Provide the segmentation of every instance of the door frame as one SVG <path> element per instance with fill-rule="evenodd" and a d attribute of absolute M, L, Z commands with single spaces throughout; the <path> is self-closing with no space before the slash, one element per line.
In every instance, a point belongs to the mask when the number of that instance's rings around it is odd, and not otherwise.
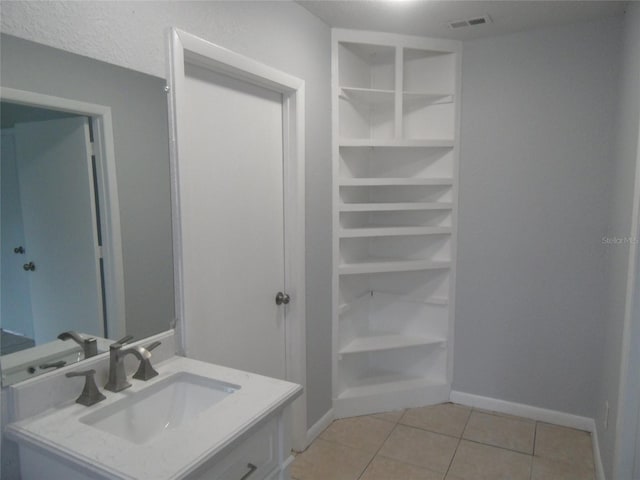
<path fill-rule="evenodd" d="M 284 198 L 285 288 L 294 300 L 287 308 L 285 327 L 285 362 L 286 380 L 303 385 L 303 394 L 292 404 L 293 438 L 293 449 L 302 450 L 307 447 L 306 392 L 305 253 L 305 82 L 300 79 L 178 29 L 172 27 L 169 31 L 167 49 L 169 56 L 167 63 L 170 144 L 174 261 L 174 283 L 176 295 L 176 319 L 175 326 L 182 355 L 186 349 L 184 313 L 183 272 L 180 206 L 180 170 L 178 160 L 181 154 L 180 138 L 181 134 L 180 125 L 185 128 L 185 121 L 179 121 L 185 114 L 180 108 L 184 104 L 185 64 L 190 64 L 283 94 L 283 178 Z"/>
<path fill-rule="evenodd" d="M 117 184 L 111 107 L 5 87 L 0 87 L 0 100 L 32 107 L 51 109 L 84 116 L 91 117 L 93 125 L 93 147 L 96 160 L 96 171 L 100 209 L 100 222 L 103 243 L 101 251 L 104 268 L 104 301 L 107 312 L 106 320 L 109 337 L 118 338 L 126 333 L 123 258 L 119 202 Z"/>
<path fill-rule="evenodd" d="M 630 237 L 631 241 L 629 245 L 624 319 L 622 337 L 620 371 L 614 446 L 613 471 L 613 478 L 631 478 L 640 463 L 640 443 L 640 378 L 638 374 L 638 365 L 640 365 L 640 293 L 638 289 L 640 283 L 640 128 L 637 134 L 637 139 L 635 157 L 635 174 Z"/>

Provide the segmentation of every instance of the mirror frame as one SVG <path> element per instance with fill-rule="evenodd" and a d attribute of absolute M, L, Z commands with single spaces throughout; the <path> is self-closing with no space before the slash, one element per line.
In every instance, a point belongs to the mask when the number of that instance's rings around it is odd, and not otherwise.
<path fill-rule="evenodd" d="M 102 255 L 104 266 L 104 302 L 107 314 L 106 323 L 109 327 L 109 337 L 118 338 L 125 335 L 125 301 L 123 260 L 119 204 L 117 187 L 111 107 L 84 102 L 5 87 L 0 87 L 0 100 L 32 107 L 56 110 L 92 118 L 95 154 L 99 159 L 96 168 L 99 200 L 104 207 L 100 217 L 103 242 Z"/>

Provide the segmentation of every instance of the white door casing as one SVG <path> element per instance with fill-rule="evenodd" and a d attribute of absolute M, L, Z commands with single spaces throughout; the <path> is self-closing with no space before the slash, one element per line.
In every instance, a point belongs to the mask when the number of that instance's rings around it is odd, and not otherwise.
<path fill-rule="evenodd" d="M 176 29 L 170 29 L 168 50 L 169 107 L 173 197 L 175 278 L 177 327 L 183 353 L 190 354 L 191 340 L 207 332 L 231 344 L 225 350 L 237 349 L 249 360 L 267 346 L 262 343 L 259 332 L 246 331 L 244 338 L 232 342 L 227 333 L 243 331 L 236 326 L 227 330 L 222 317 L 216 329 L 205 324 L 222 313 L 214 304 L 204 307 L 211 288 L 219 287 L 221 291 L 210 294 L 221 306 L 226 298 L 231 299 L 224 309 L 243 308 L 244 304 L 260 296 L 265 309 L 260 313 L 251 313 L 267 324 L 284 323 L 284 378 L 305 386 L 306 369 L 304 241 L 304 81 Z M 280 183 L 283 193 L 284 226 L 276 228 L 281 220 L 268 217 L 275 214 L 274 189 L 266 196 L 268 205 L 246 205 L 244 187 L 268 181 L 275 183 L 268 188 L 277 187 L 279 173 L 273 159 L 248 171 L 233 172 L 234 162 L 220 169 L 230 176 L 228 185 L 223 177 L 209 188 L 212 195 L 196 198 L 196 190 L 204 194 L 208 183 L 193 169 L 191 135 L 197 130 L 204 134 L 209 126 L 210 137 L 247 143 L 239 149 L 246 154 L 260 148 L 260 142 L 270 146 L 270 157 L 277 156 L 274 140 L 281 145 L 282 166 Z M 252 246 L 253 251 L 246 263 L 265 262 L 259 257 L 284 255 L 284 278 L 278 274 L 263 292 L 251 291 L 248 282 L 227 295 L 221 289 L 231 289 L 215 271 L 217 253 L 199 240 L 204 231 L 217 246 Z M 209 103 L 192 95 L 208 80 L 214 80 L 217 88 L 230 88 L 227 99 L 218 89 L 218 99 L 208 106 L 230 114 L 227 123 L 240 122 L 239 128 L 253 120 L 237 112 L 227 112 L 233 102 L 249 102 L 257 111 L 264 129 L 264 120 L 281 116 L 280 131 L 271 120 L 268 133 L 252 124 L 250 136 L 229 127 L 224 118 L 208 119 L 198 102 Z M 306 399 L 304 394 L 293 405 L 293 442 L 296 449 L 306 448 Z M 292 299 L 286 310 L 286 322 L 282 316 L 284 308 L 275 306 L 275 295 L 283 286 Z M 228 259 L 217 259 L 237 277 L 233 264 L 240 272 L 242 259 L 231 254 Z M 275 233 L 279 229 L 283 232 L 284 246 L 281 252 L 265 252 L 266 245 L 277 242 Z M 209 175 L 216 173 L 215 163 L 229 158 L 208 158 L 196 168 L 205 168 Z M 198 106 L 200 121 L 209 123 L 195 126 L 189 109 Z M 206 203 L 223 202 L 211 208 L 221 217 L 207 215 Z M 251 213 L 252 219 L 239 218 L 233 212 Z M 234 153 L 230 144 L 220 148 L 228 156 Z M 224 229 L 225 240 L 215 239 L 213 234 Z M 227 197 L 216 197 L 216 185 Z M 204 268 L 197 267 L 204 256 L 212 257 L 203 262 Z M 232 179 L 241 179 L 241 185 L 231 185 Z M 208 341 L 215 342 L 210 338 L 203 338 L 203 351 Z M 194 319 L 191 314 L 206 315 Z M 213 127 L 224 128 L 215 133 Z M 265 228 L 272 232 L 265 236 Z"/>
<path fill-rule="evenodd" d="M 88 119 L 83 116 L 62 119 L 15 124 L 16 159 L 25 238 L 25 262 L 35 263 L 35 270 L 26 272 L 29 280 L 35 340 L 37 344 L 53 341 L 62 331 L 71 330 L 104 337 L 103 308 L 96 210 Z"/>

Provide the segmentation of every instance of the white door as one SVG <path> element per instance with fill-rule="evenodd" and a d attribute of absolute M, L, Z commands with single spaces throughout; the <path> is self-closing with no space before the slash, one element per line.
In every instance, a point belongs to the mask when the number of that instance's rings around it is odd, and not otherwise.
<path fill-rule="evenodd" d="M 85 116 L 63 119 L 15 125 L 16 154 L 25 239 L 25 263 L 32 262 L 35 270 L 27 272 L 29 279 L 36 344 L 54 340 L 61 331 L 72 329 L 93 335 L 103 336 L 103 315 L 95 200 L 88 120 Z"/>
<path fill-rule="evenodd" d="M 285 307 L 276 305 L 275 295 L 284 291 L 283 131 L 283 102 L 281 94 L 195 66 L 187 66 L 185 72 L 183 115 L 178 119 L 186 121 L 180 127 L 185 136 L 180 138 L 182 151 L 180 159 L 180 194 L 182 231 L 183 279 L 186 354 L 190 357 L 282 379 L 286 378 L 285 363 Z"/>
<path fill-rule="evenodd" d="M 0 143 L 0 175 L 1 183 L 0 187 L 1 223 L 0 231 L 1 261 L 0 301 L 1 305 L 0 324 L 3 329 L 18 333 L 29 338 L 34 338 L 30 296 L 28 282 L 28 273 L 23 269 L 25 240 L 17 174 L 17 167 L 15 155 L 15 140 L 13 131 L 7 132 L 3 131 Z"/>

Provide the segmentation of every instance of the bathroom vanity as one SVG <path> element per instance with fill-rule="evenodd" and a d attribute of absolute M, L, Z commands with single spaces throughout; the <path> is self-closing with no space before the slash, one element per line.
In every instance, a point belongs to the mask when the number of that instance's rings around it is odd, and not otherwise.
<path fill-rule="evenodd" d="M 26 480 L 47 478 L 82 479 L 282 479 L 289 479 L 288 467 L 291 462 L 288 405 L 300 395 L 302 388 L 296 384 L 177 356 L 170 357 L 154 365 L 160 374 L 147 382 L 132 380 L 132 387 L 117 393 L 106 392 L 107 399 L 88 408 L 72 400 L 82 388 L 82 379 L 56 378 L 65 385 L 71 396 L 59 405 L 50 405 L 43 411 L 12 423 L 6 429 L 7 436 L 19 444 L 22 479 Z M 34 379 L 13 387 L 16 401 L 37 394 L 55 396 L 60 394 L 59 384 L 49 379 Z M 95 366 L 99 386 L 105 376 L 106 358 L 102 357 Z M 29 413 L 16 411 L 17 418 Z"/>

